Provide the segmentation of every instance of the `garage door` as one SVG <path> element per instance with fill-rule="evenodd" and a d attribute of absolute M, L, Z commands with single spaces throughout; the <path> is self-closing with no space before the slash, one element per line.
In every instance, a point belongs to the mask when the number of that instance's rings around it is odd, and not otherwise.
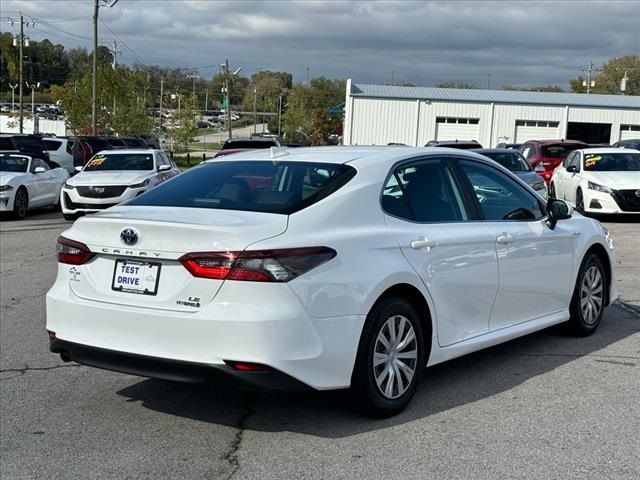
<path fill-rule="evenodd" d="M 559 126 L 559 122 L 549 121 L 530 121 L 518 120 L 516 122 L 515 139 L 515 143 L 523 143 L 529 140 L 552 139 L 556 139 L 560 138 Z"/>
<path fill-rule="evenodd" d="M 633 139 L 640 138 L 640 125 L 621 125 L 620 136 L 619 140 L 628 140 Z"/>
<path fill-rule="evenodd" d="M 478 140 L 479 136 L 479 119 L 469 118 L 436 117 L 436 126 L 435 139 L 439 141 L 462 140 Z"/>

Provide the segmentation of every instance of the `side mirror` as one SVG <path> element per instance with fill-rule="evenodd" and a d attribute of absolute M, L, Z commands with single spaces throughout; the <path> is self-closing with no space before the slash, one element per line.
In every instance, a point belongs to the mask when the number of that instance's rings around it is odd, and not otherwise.
<path fill-rule="evenodd" d="M 566 171 L 570 173 L 577 173 L 578 171 L 577 167 L 574 165 L 570 165 L 566 167 Z"/>
<path fill-rule="evenodd" d="M 171 170 L 172 166 L 170 165 L 166 165 L 162 164 L 164 165 L 159 165 L 157 170 L 160 172 Z"/>
<path fill-rule="evenodd" d="M 75 165 L 74 170 L 77 172 L 81 172 L 83 170 L 83 166 L 78 166 L 80 165 L 76 166 Z"/>
<path fill-rule="evenodd" d="M 547 203 L 547 214 L 548 216 L 547 225 L 551 230 L 555 229 L 556 224 L 560 220 L 564 220 L 572 217 L 572 209 L 567 202 L 563 200 L 552 198 L 550 198 Z"/>
<path fill-rule="evenodd" d="M 43 167 L 37 167 L 34 169 L 34 173 L 37 174 L 46 172 L 46 169 Z"/>

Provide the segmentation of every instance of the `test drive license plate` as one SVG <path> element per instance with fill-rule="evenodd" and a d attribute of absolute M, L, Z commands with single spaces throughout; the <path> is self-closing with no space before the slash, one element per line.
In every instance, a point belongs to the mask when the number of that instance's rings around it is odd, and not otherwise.
<path fill-rule="evenodd" d="M 112 284 L 112 290 L 130 293 L 149 295 L 156 295 L 159 281 L 161 263 L 157 263 L 125 260 L 119 260 L 115 261 L 115 266 Z"/>

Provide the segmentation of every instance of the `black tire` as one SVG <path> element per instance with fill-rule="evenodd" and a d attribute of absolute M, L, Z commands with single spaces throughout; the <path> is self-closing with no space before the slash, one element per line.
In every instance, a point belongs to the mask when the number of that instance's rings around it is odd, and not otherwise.
<path fill-rule="evenodd" d="M 555 193 L 555 187 L 553 183 L 551 183 L 549 184 L 548 193 L 548 197 L 551 198 L 556 198 Z"/>
<path fill-rule="evenodd" d="M 63 214 L 64 219 L 68 221 L 75 221 L 78 217 L 78 215 L 76 214 Z"/>
<path fill-rule="evenodd" d="M 423 331 L 419 317 L 412 305 L 402 297 L 389 297 L 381 300 L 373 307 L 368 316 L 361 337 L 353 373 L 350 391 L 353 405 L 357 410 L 365 414 L 378 417 L 390 417 L 400 412 L 408 405 L 415 393 L 425 361 Z M 385 355 L 387 354 L 375 349 L 384 346 L 378 341 L 382 330 L 390 334 L 388 322 L 393 321 L 394 329 L 402 323 L 403 333 L 408 336 L 410 330 L 402 319 L 406 320 L 411 327 L 415 338 L 399 349 L 392 356 L 388 354 L 389 362 L 395 362 L 395 366 L 384 362 L 380 365 L 374 367 L 374 353 Z M 384 394 L 376 381 L 376 375 L 383 376 L 383 370 L 387 370 L 387 375 L 381 382 L 383 387 L 388 387 L 391 382 L 391 397 Z M 396 354 L 410 355 L 414 348 L 416 352 L 416 359 L 396 358 Z M 398 362 L 403 362 L 409 370 L 413 369 L 413 375 L 409 380 L 406 368 L 398 368 Z M 398 382 L 393 380 L 399 373 L 403 391 L 397 386 Z M 400 334 L 398 342 L 406 337 Z"/>
<path fill-rule="evenodd" d="M 576 195 L 575 210 L 577 211 L 583 215 L 585 215 L 584 204 L 583 196 L 581 188 L 576 191 Z"/>
<path fill-rule="evenodd" d="M 29 201 L 28 198 L 28 194 L 25 188 L 21 186 L 18 189 L 15 195 L 14 202 L 13 214 L 16 219 L 20 220 L 25 218 L 27 214 L 28 210 L 28 205 Z"/>
<path fill-rule="evenodd" d="M 567 323 L 567 327 L 570 333 L 576 336 L 587 336 L 592 334 L 598 327 L 602 319 L 607 298 L 608 286 L 604 267 L 599 257 L 593 253 L 589 253 L 584 258 L 579 271 L 570 306 L 570 319 Z M 600 292 L 597 288 L 589 287 L 589 285 L 594 285 L 599 282 L 600 288 Z M 586 292 L 585 289 L 592 288 L 591 292 Z M 592 313 L 588 313 L 590 308 L 593 308 Z M 583 303 L 590 306 L 583 307 Z"/>

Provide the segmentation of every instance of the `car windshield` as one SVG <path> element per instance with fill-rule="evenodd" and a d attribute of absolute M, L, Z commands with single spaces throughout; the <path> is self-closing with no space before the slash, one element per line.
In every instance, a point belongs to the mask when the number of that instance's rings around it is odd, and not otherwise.
<path fill-rule="evenodd" d="M 584 171 L 640 171 L 640 153 L 624 153 L 604 153 L 586 154 L 584 158 Z"/>
<path fill-rule="evenodd" d="M 13 172 L 26 173 L 28 166 L 29 162 L 29 158 L 22 156 L 6 155 L 2 155 L 0 158 L 0 171 L 5 172 Z"/>
<path fill-rule="evenodd" d="M 557 144 L 553 145 L 548 145 L 541 148 L 542 157 L 559 158 L 563 158 L 572 151 L 577 149 L 584 148 L 584 146 L 579 144 Z"/>
<path fill-rule="evenodd" d="M 153 154 L 149 153 L 134 153 L 130 154 L 118 153 L 100 153 L 92 158 L 87 164 L 83 171 L 103 171 L 126 170 L 154 170 Z"/>
<path fill-rule="evenodd" d="M 356 173 L 354 168 L 343 164 L 255 161 L 231 162 L 227 161 L 206 163 L 191 169 L 169 181 L 128 202 L 126 205 L 187 207 L 275 213 L 288 215 L 305 208 L 330 195 L 349 181 Z"/>
<path fill-rule="evenodd" d="M 531 171 L 531 168 L 522 155 L 519 152 L 514 151 L 510 152 L 477 152 L 492 159 L 504 167 L 513 172 Z"/>

